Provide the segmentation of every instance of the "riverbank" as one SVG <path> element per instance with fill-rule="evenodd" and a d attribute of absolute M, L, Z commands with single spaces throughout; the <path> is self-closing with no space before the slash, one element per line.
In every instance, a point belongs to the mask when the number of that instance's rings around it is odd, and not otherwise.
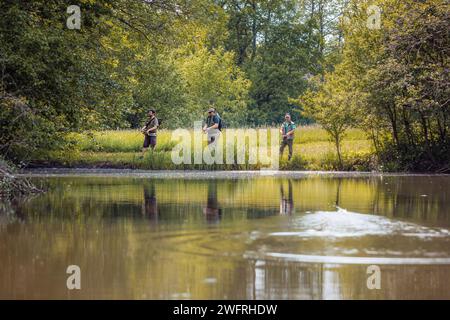
<path fill-rule="evenodd" d="M 141 132 L 126 129 L 124 131 L 100 131 L 84 133 L 71 133 L 68 138 L 71 142 L 71 148 L 66 150 L 46 153 L 31 160 L 29 164 L 29 168 L 102 168 L 125 169 L 158 170 L 258 170 L 262 168 L 260 164 L 230 165 L 183 164 L 179 165 L 174 164 L 171 157 L 171 152 L 176 144 L 172 139 L 172 130 L 162 130 L 159 134 L 157 147 L 154 152 L 148 152 L 144 159 L 140 158 L 140 152 L 143 140 Z M 280 161 L 280 170 L 331 171 L 335 170 L 352 171 L 370 171 L 379 170 L 373 151 L 372 144 L 363 131 L 358 129 L 350 129 L 342 144 L 343 163 L 340 167 L 334 147 L 325 131 L 317 126 L 304 126 L 297 130 L 294 142 L 294 156 L 291 161 L 287 161 L 287 149 Z"/>

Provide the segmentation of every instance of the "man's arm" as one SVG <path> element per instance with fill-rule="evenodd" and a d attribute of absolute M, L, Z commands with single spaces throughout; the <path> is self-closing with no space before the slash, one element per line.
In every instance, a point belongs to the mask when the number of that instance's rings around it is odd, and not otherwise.
<path fill-rule="evenodd" d="M 147 129 L 146 129 L 148 125 L 148 123 L 147 121 L 143 127 L 142 127 L 141 131 L 144 133 L 148 132 L 147 131 Z"/>
<path fill-rule="evenodd" d="M 285 134 L 284 129 L 284 125 L 282 125 L 280 129 L 280 134 L 281 134 L 283 139 L 287 137 L 289 135 Z"/>
<path fill-rule="evenodd" d="M 291 136 L 294 135 L 296 128 L 296 127 L 294 124 L 292 130 L 287 133 L 287 136 Z"/>
<path fill-rule="evenodd" d="M 214 124 L 210 127 L 205 129 L 205 131 L 213 130 L 214 129 L 218 129 L 219 127 L 219 121 L 215 116 L 213 119 Z"/>
<path fill-rule="evenodd" d="M 155 126 L 147 130 L 147 134 L 150 134 L 152 130 L 153 132 L 155 130 L 159 127 L 157 126 Z"/>
<path fill-rule="evenodd" d="M 214 129 L 218 129 L 219 128 L 219 124 L 217 123 L 214 124 L 214 125 L 206 129 L 209 130 Z"/>

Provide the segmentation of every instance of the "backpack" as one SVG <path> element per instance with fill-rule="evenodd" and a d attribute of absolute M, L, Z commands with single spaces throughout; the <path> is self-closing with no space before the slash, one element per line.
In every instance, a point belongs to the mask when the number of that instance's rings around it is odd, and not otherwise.
<path fill-rule="evenodd" d="M 224 127 L 222 118 L 221 118 L 219 114 L 217 112 L 216 116 L 218 117 L 219 121 L 218 126 L 219 124 L 218 129 L 220 131 L 222 131 L 223 127 Z"/>
<path fill-rule="evenodd" d="M 221 131 L 222 131 L 222 130 L 224 126 L 223 121 L 219 114 L 217 113 L 215 114 L 217 115 L 213 116 L 218 118 L 218 130 Z M 205 121 L 207 125 L 208 125 L 212 124 L 208 121 L 209 117 Z"/>

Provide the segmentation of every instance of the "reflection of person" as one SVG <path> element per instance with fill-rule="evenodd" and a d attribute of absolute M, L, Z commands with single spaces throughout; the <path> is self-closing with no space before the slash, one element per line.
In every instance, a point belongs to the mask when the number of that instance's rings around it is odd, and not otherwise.
<path fill-rule="evenodd" d="M 284 191 L 283 183 L 281 183 L 280 188 L 280 192 L 281 196 L 280 201 L 280 215 L 290 215 L 293 213 L 294 209 L 293 195 L 292 188 L 292 183 L 289 179 L 288 184 L 288 192 L 287 197 Z"/>
<path fill-rule="evenodd" d="M 143 214 L 144 216 L 149 218 L 152 220 L 157 221 L 159 216 L 158 211 L 157 201 L 154 182 L 150 185 L 144 185 L 144 197 L 143 210 Z"/>
<path fill-rule="evenodd" d="M 293 153 L 293 144 L 296 125 L 292 122 L 290 113 L 285 115 L 285 120 L 280 129 L 280 133 L 282 134 L 282 139 L 280 149 L 280 154 L 282 157 L 284 150 L 287 145 L 289 149 L 289 160 L 291 160 Z"/>
<path fill-rule="evenodd" d="M 215 181 L 211 181 L 208 185 L 207 201 L 206 205 L 203 209 L 204 214 L 207 221 L 210 222 L 216 222 L 220 221 L 222 213 L 222 211 L 219 205 L 217 197 L 217 184 Z"/>
<path fill-rule="evenodd" d="M 156 146 L 157 142 L 157 130 L 159 125 L 159 121 L 156 117 L 156 111 L 152 109 L 148 113 L 148 120 L 145 125 L 141 130 L 145 137 L 142 153 L 142 157 L 144 156 L 149 147 L 150 147 L 153 151 Z"/>

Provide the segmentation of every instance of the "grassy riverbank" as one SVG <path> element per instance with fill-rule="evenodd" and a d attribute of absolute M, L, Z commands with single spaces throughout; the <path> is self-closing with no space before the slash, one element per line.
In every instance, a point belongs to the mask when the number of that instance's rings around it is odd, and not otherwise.
<path fill-rule="evenodd" d="M 171 152 L 177 142 L 171 140 L 172 132 L 168 130 L 162 130 L 158 137 L 158 146 L 154 152 L 149 152 L 144 159 L 139 158 L 144 136 L 138 131 L 126 130 L 128 131 L 104 131 L 84 133 L 74 133 L 69 136 L 73 146 L 68 150 L 53 152 L 38 157 L 31 162 L 32 166 L 84 167 L 103 168 L 107 167 L 114 168 L 127 168 L 161 170 L 180 169 L 222 170 L 259 169 L 260 165 L 173 165 L 171 158 Z M 372 154 L 372 145 L 365 135 L 363 131 L 356 129 L 349 130 L 342 146 L 344 164 L 343 168 L 339 168 L 334 146 L 330 141 L 325 131 L 317 126 L 306 126 L 298 129 L 294 143 L 294 158 L 288 163 L 286 150 L 279 167 L 286 170 L 345 170 L 364 171 L 376 169 Z"/>

